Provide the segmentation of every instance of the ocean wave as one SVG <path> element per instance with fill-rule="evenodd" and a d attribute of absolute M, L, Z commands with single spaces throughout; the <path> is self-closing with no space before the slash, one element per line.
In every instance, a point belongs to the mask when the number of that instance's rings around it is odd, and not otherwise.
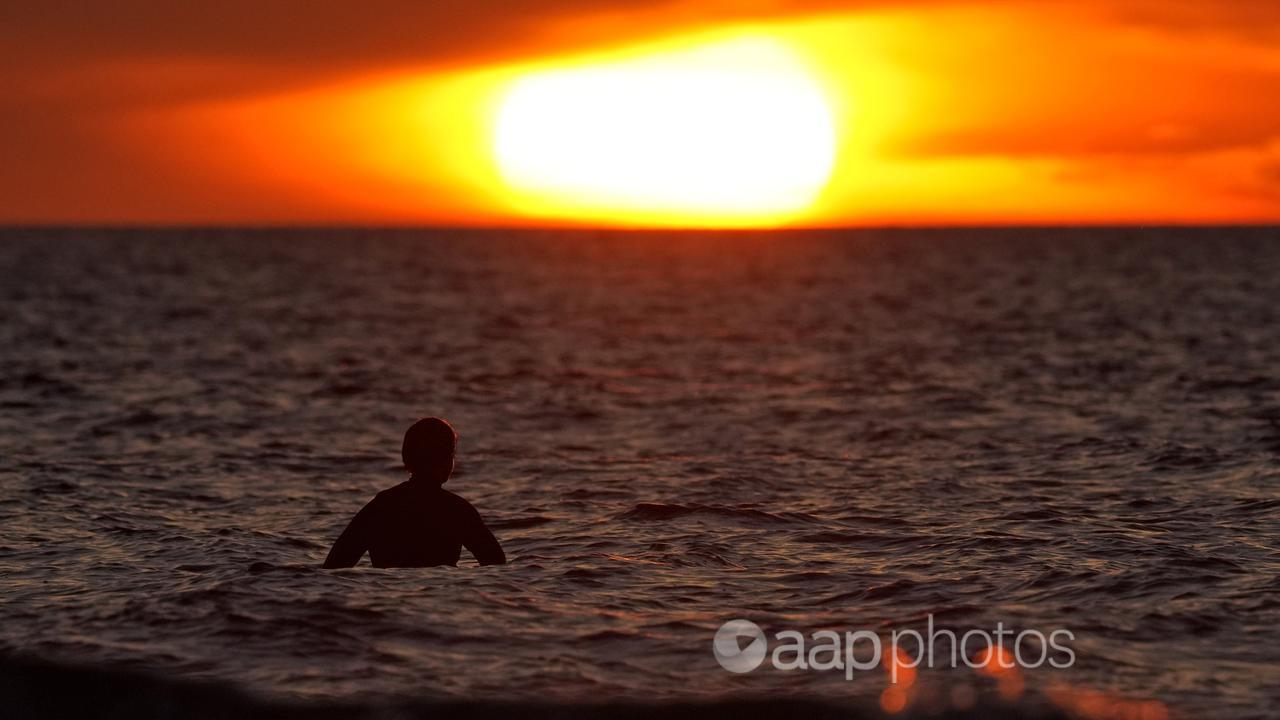
<path fill-rule="evenodd" d="M 794 512 L 773 513 L 749 507 L 739 506 L 724 506 L 697 504 L 657 503 L 639 503 L 617 517 L 621 519 L 644 522 L 657 522 L 689 517 L 736 521 L 752 524 L 780 524 L 813 523 L 816 519 L 804 513 Z"/>

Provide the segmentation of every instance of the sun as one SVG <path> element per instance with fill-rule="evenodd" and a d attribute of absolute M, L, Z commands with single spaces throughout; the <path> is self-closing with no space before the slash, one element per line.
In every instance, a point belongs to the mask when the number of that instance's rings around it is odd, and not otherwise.
<path fill-rule="evenodd" d="M 493 129 L 493 151 L 499 172 L 519 210 L 532 215 L 589 221 L 702 226 L 744 226 L 778 224 L 794 218 L 810 208 L 830 177 L 836 153 L 836 135 L 831 112 L 820 85 L 799 57 L 782 43 L 765 37 L 741 37 L 602 62 L 529 72 L 510 83 L 499 102 Z"/>

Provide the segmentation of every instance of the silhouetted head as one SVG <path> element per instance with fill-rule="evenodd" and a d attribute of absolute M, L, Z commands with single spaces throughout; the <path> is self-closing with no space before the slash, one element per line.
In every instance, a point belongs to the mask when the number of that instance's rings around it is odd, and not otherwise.
<path fill-rule="evenodd" d="M 406 431 L 402 447 L 402 455 L 404 463 L 415 479 L 438 484 L 445 484 L 453 470 L 457 434 L 449 423 L 442 419 L 433 417 L 419 420 Z"/>

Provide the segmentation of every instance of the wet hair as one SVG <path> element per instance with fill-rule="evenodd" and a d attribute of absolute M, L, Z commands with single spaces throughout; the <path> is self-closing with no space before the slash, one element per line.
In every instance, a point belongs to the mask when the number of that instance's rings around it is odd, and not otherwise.
<path fill-rule="evenodd" d="M 438 472 L 443 469 L 446 478 L 452 467 L 457 438 L 456 432 L 448 422 L 440 418 L 432 417 L 419 420 L 406 431 L 402 447 L 402 456 L 405 466 L 414 474 Z"/>

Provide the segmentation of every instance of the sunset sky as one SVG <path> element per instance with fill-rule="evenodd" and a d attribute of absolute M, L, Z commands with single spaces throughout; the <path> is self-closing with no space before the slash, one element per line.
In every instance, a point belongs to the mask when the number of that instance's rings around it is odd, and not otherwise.
<path fill-rule="evenodd" d="M 566 0 L 324 3 L 229 0 L 208 5 L 126 0 L 112 3 L 11 3 L 0 15 L 0 223 L 267 223 L 716 225 L 733 226 L 985 223 L 1280 222 L 1280 4 L 1272 0 L 1081 0 L 1058 2 L 916 0 L 773 2 Z"/>

